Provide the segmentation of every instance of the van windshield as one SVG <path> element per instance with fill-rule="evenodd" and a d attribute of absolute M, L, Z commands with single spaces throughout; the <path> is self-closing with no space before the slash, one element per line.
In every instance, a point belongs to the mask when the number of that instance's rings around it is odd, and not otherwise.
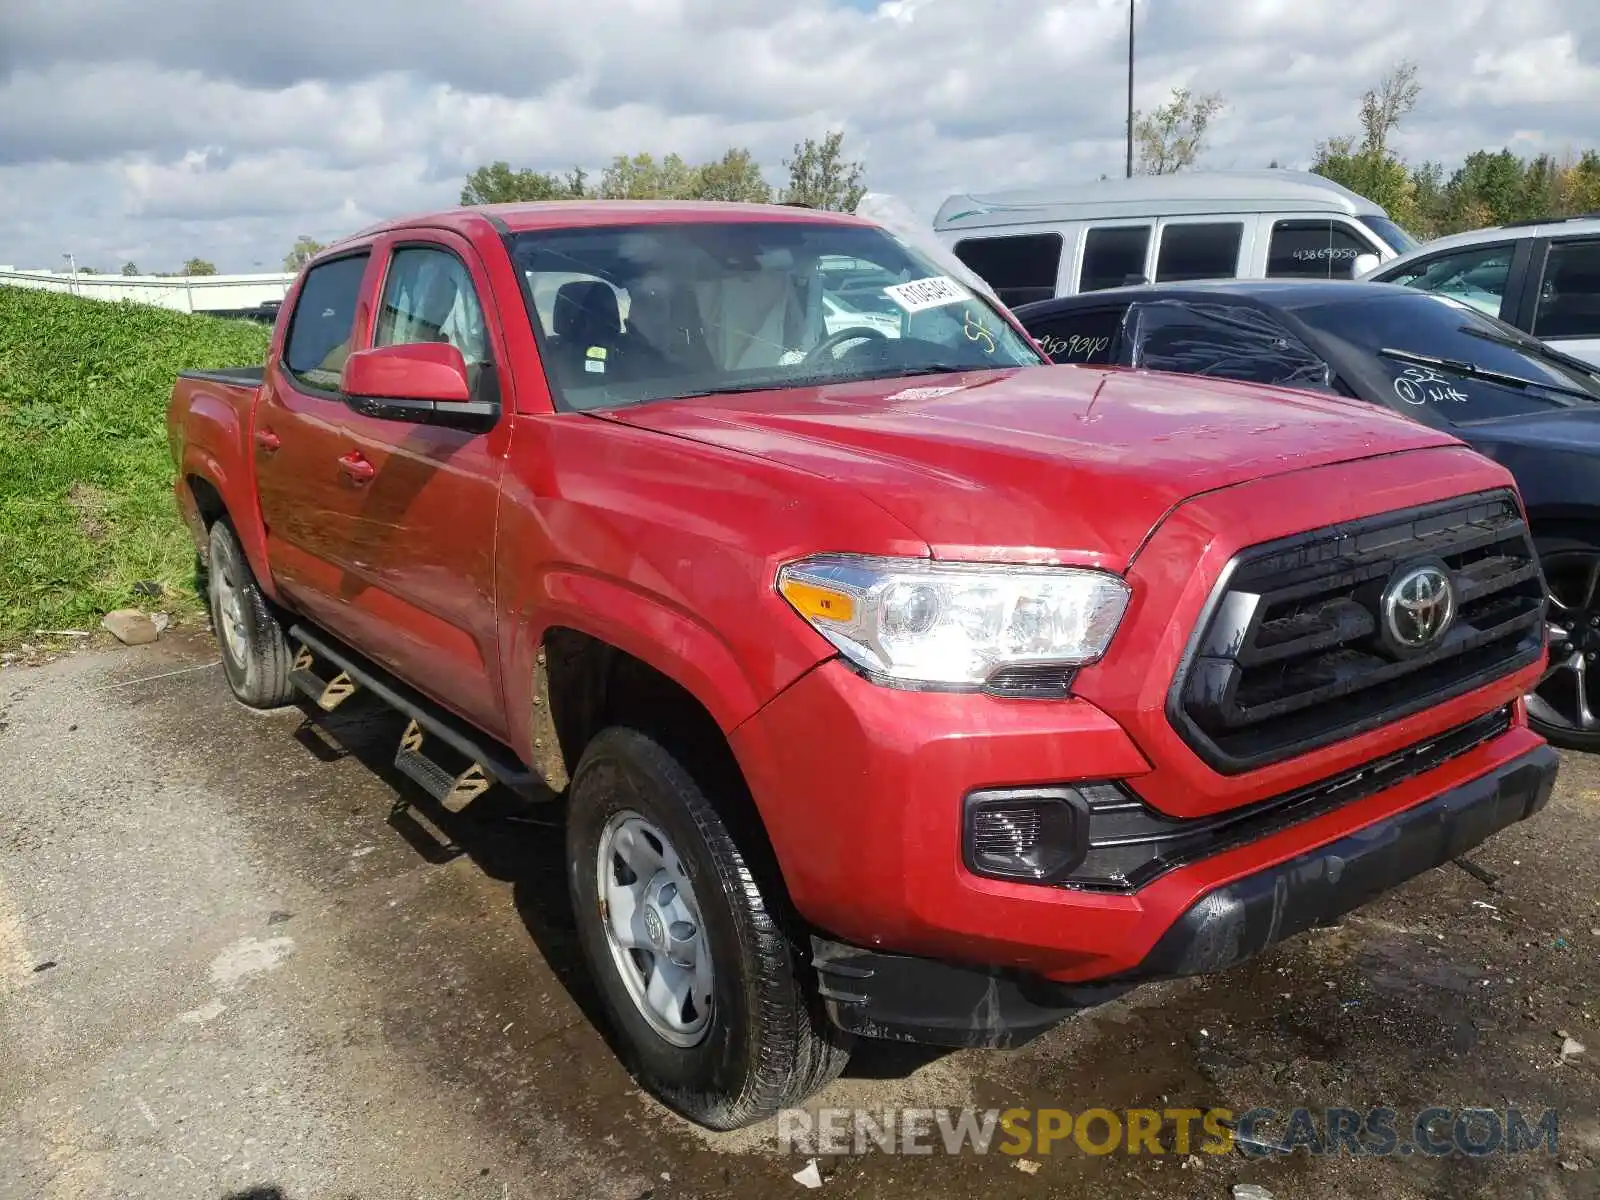
<path fill-rule="evenodd" d="M 1045 361 L 992 305 L 884 230 L 869 226 L 793 221 L 693 222 L 539 230 L 509 236 L 510 252 L 521 276 L 551 387 L 562 409 L 591 410 L 706 394 L 820 385 L 869 379 L 1039 365 Z"/>
<path fill-rule="evenodd" d="M 1386 216 L 1367 214 L 1359 216 L 1359 220 L 1374 232 L 1398 254 L 1404 254 L 1419 247 L 1421 243 L 1395 222 Z"/>

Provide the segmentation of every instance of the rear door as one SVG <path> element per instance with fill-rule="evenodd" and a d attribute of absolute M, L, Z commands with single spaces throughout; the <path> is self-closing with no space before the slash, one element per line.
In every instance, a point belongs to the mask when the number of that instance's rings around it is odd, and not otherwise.
<path fill-rule="evenodd" d="M 1535 336 L 1567 354 L 1600 365 L 1600 236 L 1576 238 L 1552 238 L 1533 246 L 1529 276 L 1532 287 L 1526 301 L 1523 325 Z"/>
<path fill-rule="evenodd" d="M 312 265 L 297 290 L 282 346 L 265 368 L 261 393 L 254 416 L 251 445 L 273 579 L 294 607 L 336 632 L 345 633 L 336 566 L 338 525 L 334 515 L 344 502 L 347 483 L 336 460 L 343 451 L 342 427 L 348 411 L 340 392 L 340 372 L 353 340 L 371 250 L 366 248 Z"/>
<path fill-rule="evenodd" d="M 483 263 L 467 239 L 442 231 L 427 230 L 388 235 L 374 246 L 376 303 L 364 347 L 440 341 L 456 345 L 466 361 L 474 399 L 499 404 L 501 413 L 486 430 L 369 417 L 347 406 L 340 411 L 335 458 L 348 465 L 333 510 L 332 556 L 338 569 L 343 624 L 352 643 L 412 684 L 498 737 L 506 735 L 498 660 L 494 576 L 496 517 L 501 476 L 512 433 L 511 377 Z"/>

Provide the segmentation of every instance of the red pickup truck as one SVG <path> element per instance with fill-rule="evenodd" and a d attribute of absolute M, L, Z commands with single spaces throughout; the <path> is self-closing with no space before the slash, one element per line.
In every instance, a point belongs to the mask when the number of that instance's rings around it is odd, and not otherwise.
<path fill-rule="evenodd" d="M 577 202 L 455 210 L 371 228 L 318 255 L 283 304 L 264 370 L 184 374 L 169 406 L 177 500 L 202 552 L 227 679 L 246 705 L 281 706 L 302 690 L 327 709 L 365 691 L 407 716 L 395 762 L 453 812 L 493 784 L 563 805 L 573 906 L 584 950 L 630 1068 L 657 1096 L 707 1127 L 735 1128 L 797 1102 L 841 1070 L 855 1036 L 1007 1048 L 1140 981 L 1222 969 L 1450 859 L 1547 802 L 1558 759 L 1527 724 L 1522 698 L 1546 663 L 1543 582 L 1511 476 L 1442 432 L 1333 397 L 1136 371 L 1050 366 L 1012 317 L 900 239 L 861 219 L 791 207 Z"/>

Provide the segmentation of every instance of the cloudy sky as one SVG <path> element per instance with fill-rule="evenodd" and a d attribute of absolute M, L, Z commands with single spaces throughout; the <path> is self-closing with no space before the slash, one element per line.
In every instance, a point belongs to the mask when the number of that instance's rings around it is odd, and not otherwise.
<path fill-rule="evenodd" d="M 1122 169 L 1127 0 L 268 0 L 0 0 L 0 263 L 54 267 L 69 250 L 80 263 L 112 271 L 131 258 L 147 270 L 169 270 L 196 254 L 227 270 L 275 269 L 298 233 L 327 240 L 390 214 L 452 204 L 472 167 L 497 158 L 540 169 L 601 168 L 613 155 L 644 150 L 702 158 L 747 145 L 778 180 L 781 160 L 799 138 L 842 126 L 874 189 L 895 192 L 928 214 L 950 190 L 1096 177 Z M 1181 83 L 1228 97 L 1204 164 L 1218 168 L 1305 164 L 1319 138 L 1354 129 L 1360 94 L 1403 56 L 1418 62 L 1424 94 L 1399 143 L 1406 155 L 1454 162 L 1480 146 L 1560 152 L 1600 141 L 1600 4 L 1593 0 L 1362 0 L 1138 0 L 1138 104 L 1150 107 Z"/>

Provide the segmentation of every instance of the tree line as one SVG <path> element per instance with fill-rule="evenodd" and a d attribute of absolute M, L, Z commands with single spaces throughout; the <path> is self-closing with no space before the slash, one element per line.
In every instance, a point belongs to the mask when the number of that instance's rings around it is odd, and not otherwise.
<path fill-rule="evenodd" d="M 1357 115 L 1358 132 L 1336 134 L 1317 144 L 1310 170 L 1382 205 L 1391 218 L 1421 240 L 1511 222 L 1600 212 L 1600 151 L 1590 149 L 1557 157 L 1548 153 L 1524 158 L 1505 148 L 1474 151 L 1453 171 L 1434 159 L 1408 164 L 1393 149 L 1394 134 L 1419 101 L 1422 89 L 1415 63 L 1403 59 L 1373 88 L 1363 94 Z M 1194 166 L 1203 153 L 1210 124 L 1227 103 L 1220 93 L 1197 94 L 1180 87 L 1165 106 L 1135 116 L 1136 172 L 1161 175 Z"/>
<path fill-rule="evenodd" d="M 839 211 L 852 211 L 866 191 L 863 165 L 844 156 L 843 131 L 828 131 L 821 139 L 809 138 L 795 145 L 792 157 L 782 160 L 787 179 L 778 188 L 769 183 L 748 148 L 732 147 L 719 157 L 696 165 L 673 152 L 657 160 L 651 152 L 617 156 L 593 184 L 584 169 L 576 167 L 564 174 L 512 168 L 505 160 L 478 167 L 469 175 L 459 197 L 463 205 L 578 199 L 706 200 L 786 203 Z"/>

